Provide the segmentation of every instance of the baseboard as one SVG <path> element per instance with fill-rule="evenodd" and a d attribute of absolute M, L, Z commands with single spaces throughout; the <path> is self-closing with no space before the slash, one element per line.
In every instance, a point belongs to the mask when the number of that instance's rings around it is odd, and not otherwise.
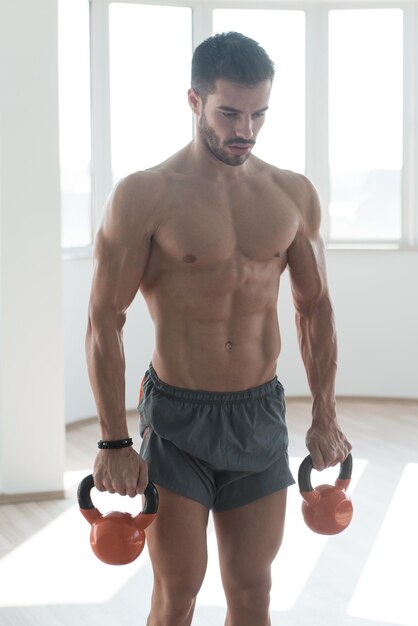
<path fill-rule="evenodd" d="M 357 403 L 367 402 L 379 404 L 392 403 L 418 405 L 418 398 L 394 397 L 370 396 L 360 396 L 338 395 L 336 397 L 337 404 L 339 401 Z M 310 396 L 296 395 L 286 394 L 286 401 L 305 402 L 310 403 L 312 400 Z"/>
<path fill-rule="evenodd" d="M 97 424 L 97 428 L 98 436 L 100 432 L 99 427 L 98 416 L 88 416 L 90 417 L 81 418 L 77 420 L 70 422 L 66 424 L 66 431 L 70 431 L 77 430 L 79 427 L 86 426 L 93 424 Z M 138 418 L 138 414 L 137 409 L 130 409 L 126 411 L 127 418 Z"/>
<path fill-rule="evenodd" d="M 7 494 L 0 494 L 0 505 L 11 504 L 16 504 L 28 502 L 36 502 L 50 500 L 59 500 L 65 498 L 65 490 L 59 490 L 57 491 L 41 492 L 29 493 Z"/>
<path fill-rule="evenodd" d="M 398 403 L 402 405 L 407 405 L 418 406 L 418 398 L 396 397 L 367 396 L 336 395 L 336 402 L 352 402 L 353 404 L 365 402 L 370 402 L 383 404 L 388 403 Z M 80 419 L 66 424 L 66 431 L 71 431 L 76 430 L 81 427 L 90 425 L 98 422 L 97 416 L 93 416 Z M 298 395 L 286 394 L 286 400 L 290 402 L 304 402 L 311 403 L 312 401 L 311 397 L 306 395 Z M 137 418 L 138 414 L 136 409 L 129 409 L 126 413 L 128 418 Z"/>
<path fill-rule="evenodd" d="M 81 418 L 80 419 L 67 423 L 65 427 L 68 432 L 75 430 L 77 430 L 79 427 L 86 426 L 93 424 L 98 424 L 98 420 L 97 416 L 93 416 L 89 417 Z M 98 435 L 99 433 L 100 432 L 98 428 Z"/>

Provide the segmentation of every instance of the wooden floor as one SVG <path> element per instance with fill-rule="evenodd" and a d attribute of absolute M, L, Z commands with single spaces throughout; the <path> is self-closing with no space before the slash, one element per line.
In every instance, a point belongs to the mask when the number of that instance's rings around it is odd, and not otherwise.
<path fill-rule="evenodd" d="M 349 492 L 355 508 L 353 523 L 341 535 L 325 537 L 312 533 L 303 523 L 300 509 L 301 499 L 296 486 L 289 490 L 287 521 L 284 544 L 274 564 L 271 614 L 272 626 L 418 626 L 418 538 L 418 402 L 342 400 L 338 403 L 340 420 L 353 445 L 354 471 Z M 67 434 L 66 498 L 62 500 L 0 506 L 0 626 L 145 626 L 152 583 L 151 569 L 146 549 L 134 564 L 121 567 L 105 566 L 94 557 L 89 546 L 89 526 L 80 514 L 76 502 L 76 488 L 80 479 L 91 470 L 98 433 L 95 423 L 88 423 L 70 429 Z M 225 604 L 218 571 L 215 536 L 211 524 L 208 531 L 209 563 L 206 579 L 199 596 L 193 624 L 197 626 L 222 626 L 224 622 Z M 290 450 L 291 464 L 295 477 L 300 462 L 306 453 L 304 438 L 309 422 L 309 403 L 288 398 L 287 417 L 291 441 Z M 134 511 L 139 509 L 139 499 L 130 500 L 92 492 L 93 501 L 102 510 L 124 508 Z M 312 474 L 312 483 L 334 482 L 335 470 L 326 475 Z M 137 431 L 136 418 L 133 414 L 129 419 L 133 436 Z"/>

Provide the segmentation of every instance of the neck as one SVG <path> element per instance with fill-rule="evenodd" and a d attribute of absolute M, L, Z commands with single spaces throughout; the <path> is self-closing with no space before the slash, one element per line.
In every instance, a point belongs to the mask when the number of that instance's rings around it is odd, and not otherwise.
<path fill-rule="evenodd" d="M 228 180 L 236 180 L 250 174 L 253 170 L 253 159 L 252 155 L 243 163 L 239 165 L 230 165 L 217 158 L 210 150 L 198 133 L 188 147 L 189 153 L 192 159 L 191 167 L 195 170 L 196 174 L 201 174 L 208 178 Z"/>

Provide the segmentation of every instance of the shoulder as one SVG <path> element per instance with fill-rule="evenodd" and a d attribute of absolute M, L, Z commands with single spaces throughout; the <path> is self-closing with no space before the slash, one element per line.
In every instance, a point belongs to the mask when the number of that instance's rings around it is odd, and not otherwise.
<path fill-rule="evenodd" d="M 111 193 L 107 204 L 110 204 L 127 211 L 134 208 L 145 210 L 156 202 L 163 191 L 166 181 L 166 176 L 162 170 L 154 170 L 138 171 L 123 178 L 117 183 Z"/>
<path fill-rule="evenodd" d="M 269 174 L 274 183 L 281 192 L 284 192 L 291 202 L 298 214 L 300 222 L 300 227 L 309 231 L 315 231 L 319 230 L 321 219 L 321 207 L 319 195 L 314 185 L 305 175 L 288 170 L 281 169 L 270 165 Z"/>
<path fill-rule="evenodd" d="M 295 201 L 300 205 L 304 205 L 314 200 L 318 200 L 318 194 L 316 189 L 312 182 L 304 175 L 290 170 L 280 168 L 264 161 L 257 157 L 253 157 L 255 166 L 257 171 L 262 174 L 269 177 L 274 183 L 278 187 L 285 192 Z"/>
<path fill-rule="evenodd" d="M 105 232 L 109 230 L 125 234 L 136 232 L 140 229 L 154 231 L 158 220 L 157 209 L 159 205 L 159 201 L 163 194 L 166 184 L 164 173 L 159 171 L 139 171 L 131 174 L 118 181 L 107 200 L 102 223 L 102 228 Z"/>
<path fill-rule="evenodd" d="M 318 198 L 318 194 L 313 184 L 305 175 L 289 170 L 281 169 L 274 166 L 269 166 L 269 174 L 278 186 L 282 189 L 296 202 L 302 207 L 313 200 Z"/>

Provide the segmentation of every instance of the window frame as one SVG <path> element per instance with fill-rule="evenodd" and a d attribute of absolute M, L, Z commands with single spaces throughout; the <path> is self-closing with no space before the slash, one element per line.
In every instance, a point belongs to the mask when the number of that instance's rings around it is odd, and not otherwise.
<path fill-rule="evenodd" d="M 100 221 L 104 205 L 112 187 L 110 123 L 109 44 L 109 6 L 111 2 L 187 7 L 192 9 L 192 45 L 193 49 L 203 40 L 212 35 L 212 13 L 214 9 L 227 8 L 294 10 L 304 10 L 306 17 L 306 174 L 316 185 L 322 201 L 322 233 L 328 248 L 337 249 L 418 249 L 418 119 L 415 112 L 418 108 L 418 0 L 391 1 L 383 0 L 349 1 L 301 0 L 207 0 L 90 0 L 91 67 L 92 189 L 92 220 L 94 233 Z M 329 192 L 330 178 L 328 152 L 328 14 L 330 10 L 359 9 L 376 9 L 381 8 L 397 8 L 403 10 L 404 22 L 404 78 L 402 198 L 402 236 L 400 240 L 358 241 L 349 239 L 336 242 L 329 239 Z M 89 249 L 65 248 L 65 256 L 81 256 L 89 252 Z"/>

